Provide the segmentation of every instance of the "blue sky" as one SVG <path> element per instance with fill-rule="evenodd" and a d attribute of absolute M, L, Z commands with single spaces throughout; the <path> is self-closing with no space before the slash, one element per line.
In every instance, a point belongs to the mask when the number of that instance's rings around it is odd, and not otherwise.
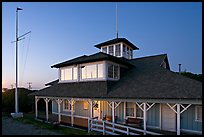
<path fill-rule="evenodd" d="M 74 58 L 85 54 L 89 55 L 100 51 L 93 45 L 115 38 L 116 36 L 115 17 L 116 3 L 112 2 L 62 2 L 58 3 L 44 2 L 3 2 L 2 5 L 2 86 L 9 88 L 15 83 L 15 43 L 11 44 L 11 41 L 15 40 L 15 33 L 16 7 L 20 7 L 24 10 L 19 11 L 19 36 L 31 30 L 31 34 L 27 35 L 25 39 L 19 42 L 19 85 L 26 87 L 28 82 L 32 82 L 32 87 L 35 89 L 43 88 L 45 83 L 57 79 L 58 75 L 58 71 L 50 66 L 60 62 Z M 178 64 L 182 63 L 182 71 L 185 70 L 198 74 L 202 73 L 202 3 L 200 2 L 153 2 L 118 2 L 118 27 L 119 37 L 124 37 L 139 47 L 139 51 L 134 51 L 135 58 L 160 54 L 167 53 L 170 65 L 172 71 L 178 71 Z"/>

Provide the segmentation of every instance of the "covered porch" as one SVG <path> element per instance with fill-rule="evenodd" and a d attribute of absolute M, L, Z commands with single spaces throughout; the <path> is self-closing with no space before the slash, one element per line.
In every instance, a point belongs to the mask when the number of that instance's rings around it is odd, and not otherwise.
<path fill-rule="evenodd" d="M 143 134 L 146 135 L 150 131 L 155 131 L 158 133 L 162 133 L 175 134 L 179 135 L 183 133 L 180 128 L 180 115 L 185 111 L 193 104 L 198 104 L 202 102 L 195 102 L 193 103 L 188 101 L 176 102 L 173 100 L 148 100 L 130 99 L 126 100 L 122 99 L 99 99 L 93 98 L 95 99 L 85 98 L 67 98 L 55 97 L 35 96 L 35 106 L 36 118 L 40 118 L 39 117 L 37 106 L 37 102 L 42 98 L 45 102 L 46 108 L 44 118 L 42 117 L 45 121 L 51 122 L 56 121 L 62 124 L 70 126 L 77 126 L 84 127 L 90 130 L 90 119 L 100 120 L 118 124 L 143 130 Z M 172 116 L 174 113 L 176 118 L 175 123 L 175 131 L 171 132 L 172 131 L 164 131 L 164 123 L 161 123 L 164 121 L 161 112 L 167 106 L 172 112 Z M 157 119 L 158 126 L 152 128 L 148 123 L 149 115 L 154 115 L 149 113 L 156 106 L 159 110 L 159 119 Z M 128 118 L 139 119 L 143 122 L 140 126 L 136 126 L 133 124 L 128 124 L 127 121 Z M 70 110 L 65 114 L 62 109 L 64 99 L 66 100 L 70 106 Z M 52 106 L 52 110 L 48 110 L 48 104 L 51 100 L 52 104 L 54 101 L 57 105 L 57 112 L 54 112 Z M 83 108 L 81 108 L 79 104 L 83 101 Z M 133 108 L 127 106 L 132 104 Z M 48 112 L 50 111 L 50 115 Z M 83 113 L 83 111 L 87 113 Z"/>

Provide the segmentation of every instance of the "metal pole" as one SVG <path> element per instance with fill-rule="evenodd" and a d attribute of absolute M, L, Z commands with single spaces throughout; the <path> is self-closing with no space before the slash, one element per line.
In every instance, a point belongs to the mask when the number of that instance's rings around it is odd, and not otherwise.
<path fill-rule="evenodd" d="M 15 112 L 18 113 L 18 8 L 16 11 L 16 82 L 15 97 Z"/>
<path fill-rule="evenodd" d="M 118 14 L 117 11 L 118 13 L 117 8 L 117 1 L 116 3 L 116 38 L 118 38 Z"/>

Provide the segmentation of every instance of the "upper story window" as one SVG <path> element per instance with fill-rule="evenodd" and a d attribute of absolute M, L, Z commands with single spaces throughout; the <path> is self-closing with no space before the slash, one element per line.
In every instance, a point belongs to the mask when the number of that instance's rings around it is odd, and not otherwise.
<path fill-rule="evenodd" d="M 106 47 L 102 47 L 102 52 L 107 53 L 107 45 Z"/>
<path fill-rule="evenodd" d="M 115 47 L 115 56 L 121 56 L 121 48 L 120 44 L 116 44 Z"/>
<path fill-rule="evenodd" d="M 112 45 L 110 46 L 109 47 L 109 53 L 110 55 L 114 55 L 114 46 Z"/>
<path fill-rule="evenodd" d="M 123 57 L 127 58 L 126 57 L 126 52 L 127 48 L 126 50 L 126 45 L 123 44 Z"/>
<path fill-rule="evenodd" d="M 195 120 L 201 122 L 202 122 L 202 106 L 195 106 Z"/>
<path fill-rule="evenodd" d="M 117 65 L 112 64 L 108 63 L 108 78 L 115 79 L 119 79 L 119 66 Z"/>
<path fill-rule="evenodd" d="M 101 64 L 92 64 L 90 65 L 85 65 L 81 66 L 81 77 L 82 81 L 84 79 L 95 79 L 102 78 L 104 77 L 103 70 L 103 66 L 105 65 Z"/>
<path fill-rule="evenodd" d="M 60 71 L 61 76 L 60 74 L 60 80 L 62 81 L 77 80 L 77 75 L 78 75 L 77 71 L 77 67 L 72 66 L 71 67 L 61 68 Z"/>

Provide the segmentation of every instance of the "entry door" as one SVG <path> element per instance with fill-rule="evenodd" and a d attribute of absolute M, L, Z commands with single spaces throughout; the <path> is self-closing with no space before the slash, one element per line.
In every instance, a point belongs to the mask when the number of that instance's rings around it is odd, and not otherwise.
<path fill-rule="evenodd" d="M 162 104 L 161 108 L 162 114 L 162 119 L 161 117 L 162 123 L 161 121 L 162 125 L 162 129 L 164 130 L 171 131 L 176 131 L 176 114 L 170 107 L 165 104 Z"/>
<path fill-rule="evenodd" d="M 100 101 L 98 101 L 96 106 L 94 107 L 93 108 L 93 117 L 98 117 L 99 120 L 100 118 Z"/>

